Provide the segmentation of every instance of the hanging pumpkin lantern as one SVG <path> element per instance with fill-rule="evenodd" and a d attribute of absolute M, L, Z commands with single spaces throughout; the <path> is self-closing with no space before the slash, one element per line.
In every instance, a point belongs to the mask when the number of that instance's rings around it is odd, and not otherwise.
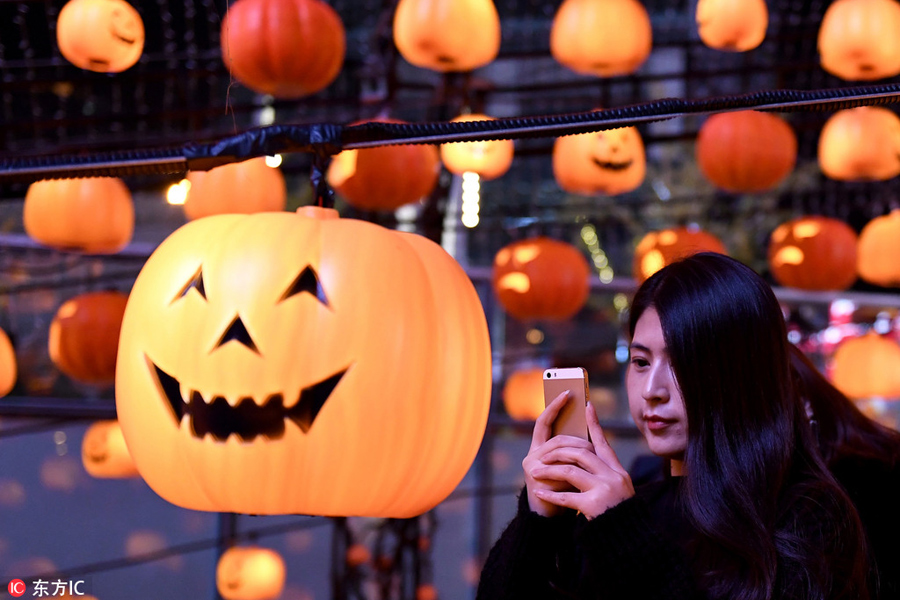
<path fill-rule="evenodd" d="M 819 138 L 818 159 L 822 172 L 831 179 L 850 181 L 881 181 L 890 179 L 900 174 L 900 118 L 887 108 L 863 106 L 839 111 L 830 117 L 823 127 Z"/>
<path fill-rule="evenodd" d="M 696 143 L 696 159 L 704 176 L 717 187 L 733 193 L 751 193 L 767 191 L 775 187 L 793 170 L 797 156 L 797 139 L 790 125 L 775 115 L 757 111 L 748 110 L 715 114 L 709 117 L 700 128 Z"/>
<path fill-rule="evenodd" d="M 550 39 L 551 54 L 557 62 L 580 74 L 609 77 L 633 73 L 643 64 L 650 54 L 652 46 L 652 31 L 649 16 L 643 5 L 637 0 L 564 0 L 556 12 L 551 26 Z"/>
<path fill-rule="evenodd" d="M 401 56 L 413 65 L 440 72 L 469 71 L 488 64 L 496 58 L 500 47 L 501 29 L 499 16 L 492 0 L 399 0 L 393 22 L 393 34 L 394 42 Z"/>
<path fill-rule="evenodd" d="M 616 195 L 634 190 L 643 182 L 646 171 L 646 160 L 643 141 L 635 126 L 617 129 L 565 136 L 556 138 L 553 149 L 552 166 L 555 179 L 560 188 L 571 193 L 589 195 L 595 194 Z"/>
<path fill-rule="evenodd" d="M 191 185 L 184 207 L 185 215 L 191 220 L 216 214 L 237 213 L 244 214 L 272 211 L 284 211 L 286 204 L 286 186 L 281 170 L 267 166 L 263 156 L 241 162 L 224 165 L 207 171 L 189 171 L 187 178 Z"/>
<path fill-rule="evenodd" d="M 0 397 L 5 396 L 11 392 L 16 382 L 17 376 L 17 363 L 14 349 L 10 339 L 6 332 L 0 329 Z"/>
<path fill-rule="evenodd" d="M 78 295 L 61 305 L 49 327 L 49 356 L 54 365 L 71 378 L 85 383 L 101 385 L 113 383 L 115 378 L 117 349 L 121 324 L 128 296 L 118 291 L 101 291 Z"/>
<path fill-rule="evenodd" d="M 478 296 L 466 273 L 441 247 L 421 236 L 393 231 L 362 221 L 338 218 L 337 210 L 306 206 L 295 212 L 217 215 L 187 223 L 163 241 L 146 262 L 133 287 L 122 325 L 116 385 L 117 412 L 128 447 L 142 477 L 165 500 L 189 509 L 259 514 L 308 514 L 332 516 L 412 517 L 433 508 L 457 486 L 475 458 L 485 430 L 491 389 L 491 353 L 485 316 Z"/>
<path fill-rule="evenodd" d="M 286 576 L 285 564 L 281 556 L 273 550 L 254 546 L 239 547 L 235 546 L 225 551 L 219 559 L 216 571 L 216 583 L 218 591 L 225 600 L 274 600 L 280 596 L 284 587 Z"/>
<path fill-rule="evenodd" d="M 534 421 L 545 408 L 543 392 L 543 369 L 536 368 L 518 370 L 509 376 L 504 386 L 502 394 L 503 404 L 506 412 L 512 419 L 524 421 Z"/>
<path fill-rule="evenodd" d="M 874 80 L 892 77 L 900 73 L 900 41 L 896 34 L 900 27 L 900 5 L 894 0 L 837 0 L 830 4 L 823 17 L 818 31 L 818 49 L 822 68 L 832 74 L 846 80 Z"/>
<path fill-rule="evenodd" d="M 639 285 L 657 271 L 678 260 L 702 252 L 714 252 L 727 255 L 726 249 L 721 241 L 717 237 L 694 226 L 689 227 L 679 227 L 648 233 L 643 237 L 636 247 L 633 259 L 633 277 Z"/>
<path fill-rule="evenodd" d="M 857 236 L 853 229 L 840 220 L 818 216 L 806 216 L 783 223 L 772 233 L 768 250 L 768 261 L 774 277 L 781 285 L 800 289 L 825 291 L 848 289 L 856 280 L 857 246 Z"/>
<path fill-rule="evenodd" d="M 79 68 L 104 73 L 112 73 L 124 71 L 134 65 L 142 54 L 145 34 L 142 20 L 138 12 L 128 3 L 123 0 L 71 0 L 64 5 L 57 18 L 56 33 L 58 47 L 64 58 Z"/>
<path fill-rule="evenodd" d="M 879 335 L 872 330 L 863 336 L 845 340 L 836 349 L 831 371 L 832 383 L 847 396 L 854 399 L 860 399 L 876 397 L 887 398 L 900 398 L 900 346 L 895 342 Z"/>
<path fill-rule="evenodd" d="M 86 430 L 82 443 L 82 462 L 86 470 L 91 476 L 99 478 L 128 478 L 137 476 L 138 472 L 129 453 L 120 427 L 116 419 L 95 422 Z"/>
<path fill-rule="evenodd" d="M 757 48 L 764 40 L 768 24 L 768 12 L 765 0 L 699 0 L 695 14 L 699 35 L 703 43 L 711 48 L 724 51 L 742 52 Z"/>
<path fill-rule="evenodd" d="M 458 142 L 440 145 L 440 157 L 447 170 L 453 173 L 461 175 L 466 172 L 475 172 L 483 179 L 488 180 L 496 179 L 506 173 L 511 166 L 514 154 L 514 140 L 494 140 L 488 141 Z M 490 117 L 478 113 L 455 117 L 451 122 L 465 122 L 494 120 Z"/>
<path fill-rule="evenodd" d="M 75 250 L 86 253 L 116 253 L 131 241 L 134 228 L 134 208 L 131 194 L 122 180 L 115 178 L 81 178 L 79 179 L 44 180 L 31 183 L 26 194 L 23 210 L 24 231 L 38 243 L 63 250 Z"/>
<path fill-rule="evenodd" d="M 512 243 L 501 249 L 495 256 L 492 279 L 494 291 L 500 303 L 509 314 L 520 320 L 537 319 L 563 320 L 571 317 L 583 307 L 589 294 L 589 284 L 590 270 L 585 256 L 571 244 L 546 237 L 536 237 Z"/>
<path fill-rule="evenodd" d="M 417 202 L 431 193 L 437 183 L 440 166 L 439 150 L 433 145 L 398 144 L 359 149 L 344 150 L 332 159 L 326 174 L 327 182 L 353 206 L 365 210 L 392 211 L 406 204 Z M 377 122 L 404 123 L 395 119 L 378 119 Z"/>
<path fill-rule="evenodd" d="M 900 210 L 895 209 L 887 215 L 877 217 L 864 226 L 859 236 L 857 259 L 857 272 L 862 279 L 874 284 L 887 287 L 900 287 L 900 263 L 897 259 L 900 254 Z"/>
<path fill-rule="evenodd" d="M 222 57 L 226 67 L 235 78 L 254 91 L 280 98 L 297 98 L 317 93 L 331 84 L 342 68 L 346 46 L 345 30 L 339 15 L 323 0 L 239 0 L 230 6 L 222 22 L 221 31 Z"/>

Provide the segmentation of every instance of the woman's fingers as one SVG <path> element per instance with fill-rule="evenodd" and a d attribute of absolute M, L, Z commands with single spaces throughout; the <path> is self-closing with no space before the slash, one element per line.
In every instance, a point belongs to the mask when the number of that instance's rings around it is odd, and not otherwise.
<path fill-rule="evenodd" d="M 569 391 L 564 391 L 548 404 L 535 421 L 531 446 L 531 450 L 533 450 L 550 439 L 552 434 L 552 425 L 558 414 L 569 398 Z"/>
<path fill-rule="evenodd" d="M 553 449 L 547 452 L 541 456 L 541 462 L 548 465 L 553 464 L 575 464 L 589 473 L 596 474 L 605 469 L 609 469 L 605 462 L 596 455 L 592 446 L 588 445 L 588 447 L 579 448 L 570 446 L 564 446 Z"/>
<path fill-rule="evenodd" d="M 573 464 L 557 464 L 538 467 L 532 470 L 532 475 L 535 479 L 542 480 L 550 480 L 568 483 L 568 484 L 582 492 L 592 488 L 597 482 L 597 477 L 585 470 Z"/>
<path fill-rule="evenodd" d="M 620 474 L 627 475 L 627 471 L 621 464 L 615 452 L 607 440 L 600 424 L 593 405 L 589 402 L 586 408 L 586 418 L 593 448 L 597 456 L 612 469 Z"/>

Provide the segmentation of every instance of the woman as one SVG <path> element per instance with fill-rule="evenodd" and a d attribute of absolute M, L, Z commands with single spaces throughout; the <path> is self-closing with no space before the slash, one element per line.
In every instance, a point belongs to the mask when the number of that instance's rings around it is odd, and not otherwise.
<path fill-rule="evenodd" d="M 523 462 L 526 483 L 516 515 L 488 556 L 478 591 L 478 599 L 548 598 L 659 599 L 867 599 L 865 547 L 858 518 L 850 502 L 818 457 L 790 378 L 785 327 L 780 308 L 769 286 L 747 266 L 720 254 L 701 253 L 670 265 L 649 278 L 637 291 L 630 314 L 631 357 L 625 381 L 631 414 L 653 453 L 670 460 L 672 474 L 664 481 L 634 489 L 627 473 L 607 443 L 592 407 L 586 409 L 592 443 L 566 436 L 550 437 L 550 425 L 567 398 L 557 397 L 536 421 L 531 447 Z"/>
<path fill-rule="evenodd" d="M 900 433 L 881 425 L 865 416 L 848 398 L 828 381 L 798 348 L 790 346 L 791 365 L 798 388 L 818 441 L 821 454 L 833 474 L 849 494 L 862 520 L 873 559 L 873 568 L 870 591 L 875 598 L 900 598 L 900 509 Z"/>

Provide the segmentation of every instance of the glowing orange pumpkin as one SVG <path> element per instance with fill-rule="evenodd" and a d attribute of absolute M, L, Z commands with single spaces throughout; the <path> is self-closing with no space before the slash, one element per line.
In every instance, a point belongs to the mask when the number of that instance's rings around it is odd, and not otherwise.
<path fill-rule="evenodd" d="M 7 395 L 13 388 L 16 382 L 17 374 L 17 363 L 14 349 L 10 339 L 6 332 L 0 329 L 0 397 Z"/>
<path fill-rule="evenodd" d="M 854 230 L 840 220 L 818 216 L 806 216 L 783 223 L 772 234 L 768 250 L 768 261 L 774 277 L 781 285 L 808 290 L 842 290 L 851 286 L 856 278 L 857 248 L 857 236 Z"/>
<path fill-rule="evenodd" d="M 419 201 L 430 194 L 437 183 L 440 166 L 439 150 L 434 146 L 406 144 L 380 146 L 371 148 L 344 150 L 333 158 L 326 173 L 327 182 L 353 206 L 365 210 L 386 211 L 395 210 L 401 206 Z M 403 123 L 395 119 L 379 119 L 378 122 Z"/>
<path fill-rule="evenodd" d="M 837 347 L 834 357 L 831 370 L 832 383 L 848 397 L 858 399 L 877 397 L 886 398 L 900 398 L 900 346 L 895 342 L 879 335 L 872 330 L 863 336 L 846 340 Z"/>
<path fill-rule="evenodd" d="M 590 270 L 585 256 L 571 244 L 546 237 L 537 237 L 512 243 L 501 249 L 494 258 L 492 281 L 494 291 L 500 303 L 509 314 L 521 320 L 536 319 L 564 320 L 571 317 L 582 308 L 588 298 Z"/>
<path fill-rule="evenodd" d="M 120 427 L 116 419 L 95 422 L 87 429 L 82 442 L 82 462 L 87 472 L 94 477 L 101 478 L 128 478 L 137 476 L 138 472 L 129 453 Z"/>
<path fill-rule="evenodd" d="M 649 56 L 652 46 L 652 31 L 649 16 L 643 5 L 637 0 L 564 0 L 557 10 L 551 26 L 550 39 L 551 54 L 557 62 L 580 74 L 607 77 L 630 74 L 637 70 Z"/>
<path fill-rule="evenodd" d="M 255 91 L 281 98 L 296 98 L 313 94 L 327 87 L 338 75 L 343 64 L 346 46 L 346 35 L 340 16 L 323 0 L 239 0 L 231 5 L 222 21 L 221 32 L 222 60 L 234 77 Z"/>
<path fill-rule="evenodd" d="M 512 419 L 526 421 L 533 421 L 544 411 L 543 383 L 542 379 L 543 369 L 536 368 L 534 369 L 524 369 L 514 372 L 508 377 L 503 389 L 502 395 L 503 403 L 506 412 Z"/>
<path fill-rule="evenodd" d="M 69 0 L 58 14 L 56 29 L 57 42 L 61 55 L 74 65 L 83 69 L 104 73 L 121 72 L 133 66 L 142 54 L 145 34 L 142 20 L 138 12 L 128 3 L 123 0 Z"/>
<path fill-rule="evenodd" d="M 874 284 L 889 287 L 895 287 L 900 286 L 900 261 L 895 257 L 900 256 L 900 210 L 896 209 L 889 214 L 873 219 L 862 230 L 859 236 L 857 251 L 857 272 L 862 279 Z"/>
<path fill-rule="evenodd" d="M 46 180 L 34 182 L 28 188 L 23 209 L 23 220 L 26 233 L 41 244 L 64 250 L 75 250 L 86 253 L 116 253 L 131 241 L 134 228 L 134 208 L 131 194 L 122 180 L 115 178 L 82 178 L 78 179 Z"/>
<path fill-rule="evenodd" d="M 512 164 L 514 153 L 514 140 L 495 140 L 489 141 L 459 142 L 440 145 L 440 154 L 442 162 L 449 172 L 461 175 L 466 172 L 475 172 L 483 179 L 488 180 L 496 179 L 506 173 Z M 487 121 L 493 118 L 479 114 L 469 114 L 454 118 L 451 122 Z"/>
<path fill-rule="evenodd" d="M 118 291 L 103 291 L 80 294 L 60 306 L 50 325 L 48 346 L 51 361 L 64 373 L 74 379 L 85 383 L 102 385 L 111 383 L 115 380 L 117 350 L 120 329 L 128 296 Z"/>
<path fill-rule="evenodd" d="M 488 64 L 497 56 L 500 47 L 501 29 L 499 16 L 492 0 L 399 0 L 393 22 L 393 35 L 395 44 L 401 56 L 413 65 L 441 72 L 458 71 L 469 71 Z"/>
<path fill-rule="evenodd" d="M 145 263 L 131 291 L 122 326 L 116 385 L 117 412 L 128 447 L 143 479 L 168 502 L 191 509 L 259 514 L 310 514 L 334 516 L 412 517 L 433 508 L 455 488 L 471 465 L 482 441 L 490 403 L 491 357 L 487 326 L 480 300 L 466 273 L 441 247 L 419 235 L 395 232 L 364 221 L 338 218 L 337 210 L 306 206 L 296 212 L 212 216 L 187 223 L 165 239 Z"/>
<path fill-rule="evenodd" d="M 818 147 L 818 160 L 822 172 L 831 179 L 851 181 L 880 181 L 890 179 L 900 174 L 900 118 L 887 108 L 863 106 L 839 111 L 830 117 L 821 131 Z"/>
<path fill-rule="evenodd" d="M 900 74 L 900 41 L 896 34 L 900 27 L 900 5 L 894 0 L 837 0 L 830 4 L 823 17 L 818 31 L 818 49 L 822 68 L 836 76 L 846 80 L 877 80 Z"/>
<path fill-rule="evenodd" d="M 225 551 L 219 559 L 216 570 L 216 588 L 225 600 L 274 600 L 280 596 L 284 588 L 286 573 L 284 561 L 278 553 L 271 549 L 253 546 L 235 547 Z"/>
<path fill-rule="evenodd" d="M 762 192 L 774 188 L 793 170 L 797 155 L 797 139 L 790 125 L 776 115 L 749 110 L 714 114 L 706 120 L 699 131 L 695 148 L 697 161 L 704 176 L 717 187 L 730 192 L 747 193 Z"/>
<path fill-rule="evenodd" d="M 727 254 L 726 249 L 721 241 L 715 236 L 696 227 L 677 227 L 654 232 L 649 232 L 643 237 L 636 247 L 633 259 L 633 276 L 637 283 L 641 283 L 657 271 L 677 260 L 697 253 L 706 251 Z"/>
<path fill-rule="evenodd" d="M 245 161 L 224 165 L 206 172 L 202 171 L 189 171 L 187 179 L 192 184 L 183 208 L 188 219 L 195 219 L 215 214 L 238 213 L 243 214 L 284 210 L 287 196 L 284 178 L 279 169 L 267 166 L 263 156 Z"/>
<path fill-rule="evenodd" d="M 764 40 L 768 24 L 768 11 L 764 0 L 699 0 L 695 15 L 700 37 L 704 44 L 716 50 L 741 52 L 750 50 L 759 46 Z"/>
<path fill-rule="evenodd" d="M 639 132 L 634 126 L 618 129 L 566 136 L 557 138 L 553 146 L 552 166 L 555 179 L 560 188 L 571 193 L 589 195 L 593 194 L 616 195 L 634 190 L 643 182 L 646 171 L 646 160 L 643 142 Z"/>

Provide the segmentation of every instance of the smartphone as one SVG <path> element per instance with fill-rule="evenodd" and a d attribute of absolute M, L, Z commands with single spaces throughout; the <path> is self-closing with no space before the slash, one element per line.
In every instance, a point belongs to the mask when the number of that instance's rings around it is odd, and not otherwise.
<path fill-rule="evenodd" d="M 589 400 L 589 388 L 587 372 L 582 366 L 572 368 L 556 368 L 546 369 L 543 373 L 543 386 L 545 406 L 566 390 L 570 391 L 570 396 L 567 402 L 560 412 L 553 424 L 552 435 L 565 434 L 589 440 L 589 436 L 585 413 L 586 404 Z"/>

